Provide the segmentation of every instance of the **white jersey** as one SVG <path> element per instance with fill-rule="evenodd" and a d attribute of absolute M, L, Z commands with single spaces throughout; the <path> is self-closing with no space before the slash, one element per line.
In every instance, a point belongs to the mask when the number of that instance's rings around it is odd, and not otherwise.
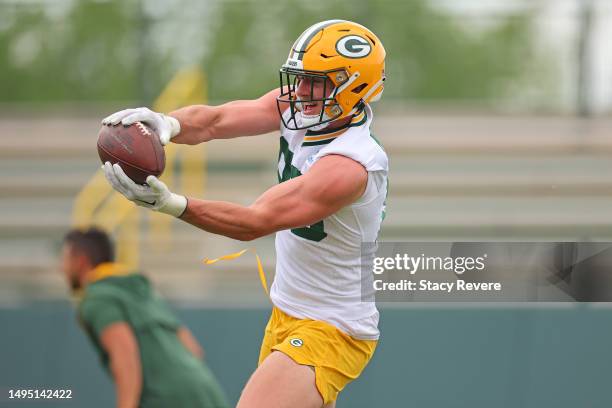
<path fill-rule="evenodd" d="M 317 160 L 326 155 L 335 154 L 346 156 L 362 164 L 368 172 L 368 181 L 364 194 L 355 202 L 332 215 L 308 227 L 279 231 L 276 235 L 276 248 L 277 258 L 275 278 L 271 288 L 271 298 L 274 305 L 291 316 L 328 322 L 355 338 L 370 340 L 378 339 L 378 313 L 374 302 L 363 302 L 361 288 L 361 242 L 375 242 L 384 216 L 387 187 L 388 159 L 386 153 L 370 133 L 372 114 L 370 107 L 366 106 L 365 110 L 343 129 L 332 131 L 323 131 L 290 130 L 281 125 L 280 150 L 278 168 L 279 182 L 304 174 Z"/>

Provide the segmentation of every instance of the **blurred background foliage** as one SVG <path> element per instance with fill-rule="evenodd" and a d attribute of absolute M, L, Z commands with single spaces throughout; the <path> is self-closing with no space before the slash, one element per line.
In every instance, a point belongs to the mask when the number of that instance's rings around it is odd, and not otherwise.
<path fill-rule="evenodd" d="M 504 16 L 483 27 L 469 27 L 424 0 L 391 1 L 385 0 L 345 0 L 304 2 L 296 0 L 224 1 L 197 2 L 186 0 L 156 1 L 85 0 L 79 1 L 29 2 L 27 7 L 16 1 L 0 3 L 0 102 L 97 101 L 137 100 L 149 104 L 178 68 L 190 64 L 199 64 L 209 77 L 209 94 L 212 101 L 257 97 L 278 84 L 277 71 L 287 54 L 290 45 L 305 28 L 317 21 L 334 18 L 354 20 L 372 28 L 382 40 L 388 52 L 386 97 L 422 101 L 484 101 L 499 97 L 517 83 L 529 82 L 533 72 L 525 61 L 533 61 L 535 55 L 531 41 L 532 14 L 524 10 Z"/>

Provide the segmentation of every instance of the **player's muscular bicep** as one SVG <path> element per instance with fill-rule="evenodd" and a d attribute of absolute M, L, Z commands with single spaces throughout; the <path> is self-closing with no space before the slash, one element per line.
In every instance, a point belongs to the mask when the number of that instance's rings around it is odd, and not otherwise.
<path fill-rule="evenodd" d="M 275 186 L 262 195 L 252 206 L 256 212 L 267 226 L 270 232 L 309 225 L 327 217 L 333 214 L 342 208 L 355 202 L 364 193 L 367 182 L 367 172 L 361 164 L 349 158 L 338 155 L 330 155 L 322 158 L 316 163 L 303 175 Z"/>
<path fill-rule="evenodd" d="M 331 155 L 319 160 L 303 175 L 275 186 L 268 190 L 251 205 L 247 207 L 229 202 L 201 200 L 189 198 L 185 212 L 181 215 L 181 219 L 206 231 L 241 240 L 251 240 L 281 230 L 309 225 L 325 218 L 357 200 L 364 192 L 367 182 L 367 172 L 361 164 L 343 156 Z"/>

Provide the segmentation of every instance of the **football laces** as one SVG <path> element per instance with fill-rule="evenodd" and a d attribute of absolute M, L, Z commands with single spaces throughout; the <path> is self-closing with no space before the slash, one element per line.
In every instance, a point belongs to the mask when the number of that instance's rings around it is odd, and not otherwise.
<path fill-rule="evenodd" d="M 135 122 L 136 125 L 141 132 L 143 134 L 149 136 L 151 135 L 151 133 L 147 127 L 141 122 Z"/>

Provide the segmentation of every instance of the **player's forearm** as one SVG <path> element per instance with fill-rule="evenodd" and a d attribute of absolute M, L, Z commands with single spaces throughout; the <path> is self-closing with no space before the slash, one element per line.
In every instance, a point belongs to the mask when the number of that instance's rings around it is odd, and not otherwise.
<path fill-rule="evenodd" d="M 278 129 L 280 118 L 276 102 L 279 90 L 275 89 L 254 100 L 242 100 L 232 101 L 218 106 L 198 105 L 187 106 L 170 113 L 171 116 L 177 119 L 180 125 L 180 133 L 172 138 L 173 142 L 183 144 L 197 144 L 216 139 L 225 139 L 246 136 L 252 136 L 270 133 Z"/>
<path fill-rule="evenodd" d="M 181 130 L 179 134 L 171 139 L 175 143 L 192 145 L 217 139 L 224 139 L 268 133 L 278 126 L 277 120 L 270 120 L 269 115 L 263 114 L 257 101 L 232 101 L 219 106 L 193 105 L 175 111 L 169 114 L 179 120 Z"/>
<path fill-rule="evenodd" d="M 268 234 L 275 231 L 270 230 L 270 225 L 255 209 L 228 202 L 201 200 L 189 198 L 186 210 L 180 218 L 184 221 L 206 231 L 243 241 L 249 241 Z"/>
<path fill-rule="evenodd" d="M 173 143 L 193 145 L 215 139 L 215 133 L 216 125 L 220 119 L 221 114 L 218 107 L 203 105 L 192 105 L 177 110 L 170 113 L 170 115 L 178 120 L 180 125 L 180 133 L 171 139 Z"/>
<path fill-rule="evenodd" d="M 138 408 L 142 389 L 142 377 L 140 365 L 130 359 L 116 358 L 111 358 L 111 370 L 114 379 L 116 390 L 117 408 Z"/>

